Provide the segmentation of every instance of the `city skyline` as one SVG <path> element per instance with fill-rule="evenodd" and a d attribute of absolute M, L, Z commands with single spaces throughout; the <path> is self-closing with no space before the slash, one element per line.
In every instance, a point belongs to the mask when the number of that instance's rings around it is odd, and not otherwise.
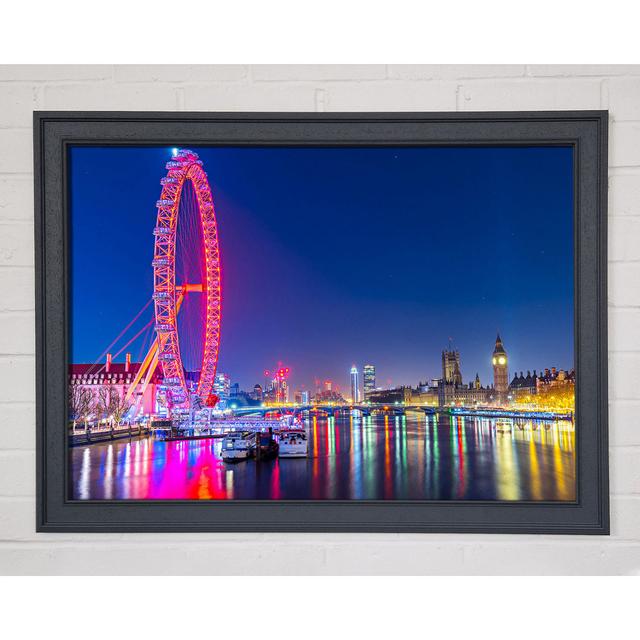
<path fill-rule="evenodd" d="M 314 379 L 331 379 L 347 390 L 351 364 L 375 364 L 379 386 L 415 385 L 419 381 L 439 377 L 439 357 L 450 337 L 461 354 L 462 379 L 469 383 L 478 372 L 484 384 L 491 380 L 491 352 L 496 330 L 500 330 L 510 350 L 510 372 L 552 366 L 573 368 L 572 152 L 565 148 L 461 149 L 198 149 L 211 180 L 222 244 L 224 307 L 219 369 L 248 389 L 262 380 L 261 372 L 278 359 L 291 367 L 290 386 L 314 389 Z M 157 199 L 162 168 L 171 151 L 165 147 L 141 149 L 72 149 L 72 299 L 83 301 L 72 305 L 72 361 L 92 363 L 146 301 L 152 290 L 151 245 L 155 211 L 148 205 Z M 144 351 L 142 342 L 133 346 L 134 359 Z M 101 240 L 98 260 L 94 251 L 96 234 Z M 117 256 L 116 266 L 104 257 Z"/>
<path fill-rule="evenodd" d="M 312 385 L 291 383 L 291 388 L 295 390 L 319 391 L 329 382 L 335 388 L 345 393 L 349 391 L 352 395 L 354 376 L 354 367 L 359 391 L 359 400 L 366 400 L 365 396 L 366 368 L 371 367 L 373 377 L 376 382 L 371 389 L 390 389 L 402 387 L 416 387 L 423 383 L 446 379 L 443 370 L 443 363 L 439 370 L 434 370 L 434 375 L 426 375 L 419 379 L 406 383 L 400 383 L 396 384 L 388 378 L 382 384 L 378 382 L 378 369 L 371 358 L 366 364 L 354 363 L 347 370 L 342 379 L 315 377 Z M 450 342 L 441 352 L 441 358 L 449 349 L 449 356 L 456 352 L 458 356 L 457 362 L 459 377 L 456 381 L 463 386 L 480 382 L 484 388 L 494 385 L 493 372 L 483 379 L 479 372 L 469 373 L 463 369 L 463 358 L 456 348 L 454 343 Z M 521 373 L 536 373 L 541 374 L 545 369 L 549 370 L 553 369 L 570 371 L 574 369 L 574 364 L 560 365 L 556 363 L 545 363 L 541 366 L 514 366 L 510 357 L 507 369 L 507 385 L 516 376 Z M 494 344 L 489 360 L 494 356 Z M 223 375 L 230 375 L 225 371 Z"/>

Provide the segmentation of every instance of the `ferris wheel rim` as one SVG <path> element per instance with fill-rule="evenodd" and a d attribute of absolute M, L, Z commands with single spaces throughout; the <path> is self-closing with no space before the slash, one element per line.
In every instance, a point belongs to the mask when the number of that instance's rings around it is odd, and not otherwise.
<path fill-rule="evenodd" d="M 164 384 L 168 391 L 170 406 L 175 409 L 188 407 L 189 399 L 181 352 L 177 318 L 179 295 L 185 295 L 187 283 L 176 284 L 176 236 L 181 196 L 186 182 L 190 181 L 195 192 L 200 223 L 205 260 L 204 280 L 201 284 L 206 306 L 204 334 L 204 346 L 196 395 L 203 401 L 212 392 L 217 367 L 220 339 L 221 307 L 221 285 L 220 256 L 217 225 L 211 189 L 201 161 L 195 152 L 181 148 L 166 164 L 167 174 L 161 181 L 162 188 L 160 199 L 155 203 L 158 210 L 156 225 L 154 229 L 154 258 L 152 264 L 154 272 L 154 312 L 158 362 L 162 368 Z"/>

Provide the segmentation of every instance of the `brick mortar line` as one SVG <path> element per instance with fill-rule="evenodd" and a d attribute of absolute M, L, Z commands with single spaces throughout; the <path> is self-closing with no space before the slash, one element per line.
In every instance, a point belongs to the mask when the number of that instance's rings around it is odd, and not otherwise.
<path fill-rule="evenodd" d="M 245 543 L 268 542 L 285 550 L 290 543 L 302 547 L 312 546 L 349 547 L 362 543 L 362 535 L 375 535 L 376 538 L 367 539 L 366 544 L 395 547 L 400 541 L 406 545 L 431 545 L 456 547 L 474 545 L 521 548 L 522 542 L 532 543 L 536 546 L 545 546 L 559 544 L 566 546 L 578 545 L 586 547 L 603 545 L 608 547 L 618 545 L 640 545 L 640 538 L 616 538 L 612 536 L 605 538 L 566 536 L 560 536 L 556 538 L 536 537 L 526 535 L 518 536 L 518 540 L 500 540 L 500 535 L 515 535 L 513 534 L 495 534 L 498 539 L 489 538 L 489 534 L 428 534 L 421 538 L 404 539 L 411 534 L 395 534 L 391 533 L 373 534 L 304 534 L 308 535 L 353 535 L 353 540 L 340 540 L 324 539 L 305 541 L 294 533 L 286 533 L 281 541 L 263 539 L 264 533 L 250 534 L 242 531 L 241 535 L 256 535 L 255 539 L 225 540 L 219 541 L 216 536 L 229 534 L 225 533 L 221 534 L 213 532 L 208 534 L 185 532 L 188 536 L 211 536 L 209 537 L 181 542 L 180 537 L 183 533 L 165 533 L 158 535 L 178 537 L 174 540 L 154 540 L 149 537 L 139 540 L 79 539 L 79 540 L 48 538 L 41 540 L 8 540 L 4 545 L 41 545 L 45 548 L 58 540 L 58 545 L 73 547 L 77 544 L 91 548 L 97 544 L 121 545 L 130 547 L 154 545 L 160 549 L 167 545 L 181 546 L 181 550 L 188 551 L 188 543 L 207 545 L 224 544 L 228 546 L 237 546 L 240 551 Z M 150 536 L 150 534 L 125 532 L 114 535 L 125 536 Z M 84 535 L 89 536 L 106 534 L 86 534 L 69 532 L 69 535 Z M 288 535 L 298 539 L 294 542 L 287 539 Z M 265 535 L 278 536 L 284 535 L 270 532 Z M 378 536 L 391 536 L 389 538 L 375 540 Z M 68 534 L 37 534 L 51 536 Z"/>
<path fill-rule="evenodd" d="M 639 167 L 633 166 L 620 166 L 616 167 L 609 167 L 608 177 L 632 176 L 636 176 L 638 173 Z M 630 173 L 621 173 L 621 171 L 627 171 Z"/>
<path fill-rule="evenodd" d="M 5 358 L 9 357 L 13 358 L 21 356 L 26 356 L 35 357 L 35 352 L 31 351 L 33 352 L 25 353 L 27 352 L 19 353 L 14 353 L 0 352 L 0 358 Z"/>
<path fill-rule="evenodd" d="M 226 86 L 235 87 L 251 87 L 276 86 L 281 84 L 289 86 L 298 85 L 306 87 L 312 87 L 320 85 L 334 85 L 342 87 L 349 84 L 359 87 L 364 84 L 377 85 L 399 85 L 403 84 L 422 85 L 431 85 L 440 83 L 444 86 L 450 86 L 459 83 L 462 79 L 451 77 L 452 78 L 416 79 L 388 78 L 370 79 L 366 78 L 360 79 L 288 79 L 240 81 L 214 80 L 209 82 L 196 80 L 180 81 L 157 80 L 145 81 L 104 81 L 92 84 L 102 87 L 109 86 L 139 86 L 143 88 L 163 86 L 173 89 L 178 88 L 218 88 Z M 68 81 L 57 83 L 44 83 L 40 86 L 45 89 L 50 88 L 61 88 L 83 86 L 81 82 Z M 327 88 L 322 86 L 318 88 Z"/>

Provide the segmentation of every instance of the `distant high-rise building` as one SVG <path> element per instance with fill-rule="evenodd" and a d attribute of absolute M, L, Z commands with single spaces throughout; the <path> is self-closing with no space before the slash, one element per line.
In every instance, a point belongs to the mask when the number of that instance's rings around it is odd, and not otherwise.
<path fill-rule="evenodd" d="M 375 390 L 376 386 L 376 371 L 375 366 L 370 364 L 366 364 L 363 368 L 363 383 L 364 399 L 367 400 L 370 393 Z"/>
<path fill-rule="evenodd" d="M 359 384 L 359 375 L 357 367 L 353 365 L 350 371 L 351 391 L 351 396 L 352 402 L 356 403 L 360 401 Z"/>
<path fill-rule="evenodd" d="M 448 384 L 462 385 L 462 378 L 460 364 L 460 356 L 458 350 L 444 350 L 442 353 L 442 377 L 444 382 Z"/>
<path fill-rule="evenodd" d="M 216 394 L 222 400 L 228 400 L 230 395 L 230 391 L 231 385 L 230 378 L 227 374 L 223 373 L 217 373 L 215 379 L 213 387 Z"/>
<path fill-rule="evenodd" d="M 264 373 L 269 378 L 266 384 L 265 396 L 265 400 L 274 401 L 281 403 L 285 403 L 289 401 L 289 386 L 287 380 L 289 376 L 289 368 L 283 366 L 279 362 L 278 367 L 270 373 L 267 369 Z"/>
<path fill-rule="evenodd" d="M 289 389 L 287 381 L 285 378 L 278 378 L 276 384 L 276 401 L 285 403 L 289 401 Z"/>
<path fill-rule="evenodd" d="M 496 340 L 492 361 L 494 377 L 494 389 L 499 403 L 506 403 L 509 385 L 508 376 L 508 358 L 499 334 L 498 333 Z"/>
<path fill-rule="evenodd" d="M 301 393 L 301 404 L 305 404 L 303 405 L 309 404 L 310 400 L 310 394 L 308 390 L 302 390 Z"/>
<path fill-rule="evenodd" d="M 324 391 L 332 391 L 332 380 L 325 380 L 324 383 Z"/>

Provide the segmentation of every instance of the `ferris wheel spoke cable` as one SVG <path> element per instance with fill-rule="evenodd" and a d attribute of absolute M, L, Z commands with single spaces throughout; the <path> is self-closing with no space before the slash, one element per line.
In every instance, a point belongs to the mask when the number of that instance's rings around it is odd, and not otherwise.
<path fill-rule="evenodd" d="M 142 362 L 145 353 L 148 352 L 152 345 L 155 340 L 155 333 L 153 327 L 154 320 L 152 316 L 152 319 L 146 327 L 146 331 L 143 338 L 140 342 L 140 346 L 137 355 L 137 362 Z"/>
<path fill-rule="evenodd" d="M 146 303 L 135 315 L 131 321 L 127 324 L 110 344 L 106 348 L 94 362 L 86 373 L 92 373 L 94 368 L 102 363 L 102 368 L 104 368 L 103 360 L 106 356 L 126 333 L 135 323 L 149 306 L 153 300 L 152 296 Z M 119 355 L 126 346 L 115 355 Z M 102 370 L 101 368 L 98 372 Z"/>
<path fill-rule="evenodd" d="M 153 318 L 146 324 L 130 339 L 113 355 L 114 358 L 118 356 L 128 347 L 138 339 L 146 330 L 147 333 L 153 324 L 154 321 Z M 143 348 L 144 346 L 144 340 L 143 342 Z"/>
<path fill-rule="evenodd" d="M 153 318 L 145 325 L 131 338 L 116 352 L 112 356 L 113 359 L 117 358 L 124 351 L 142 335 L 142 333 L 146 331 L 149 332 L 153 324 L 154 321 Z M 101 373 L 106 367 L 106 363 L 102 363 L 99 369 L 97 369 L 96 373 Z M 146 340 L 142 340 L 142 349 L 146 348 L 145 347 Z M 139 355 L 138 360 L 141 360 L 141 355 Z"/>

